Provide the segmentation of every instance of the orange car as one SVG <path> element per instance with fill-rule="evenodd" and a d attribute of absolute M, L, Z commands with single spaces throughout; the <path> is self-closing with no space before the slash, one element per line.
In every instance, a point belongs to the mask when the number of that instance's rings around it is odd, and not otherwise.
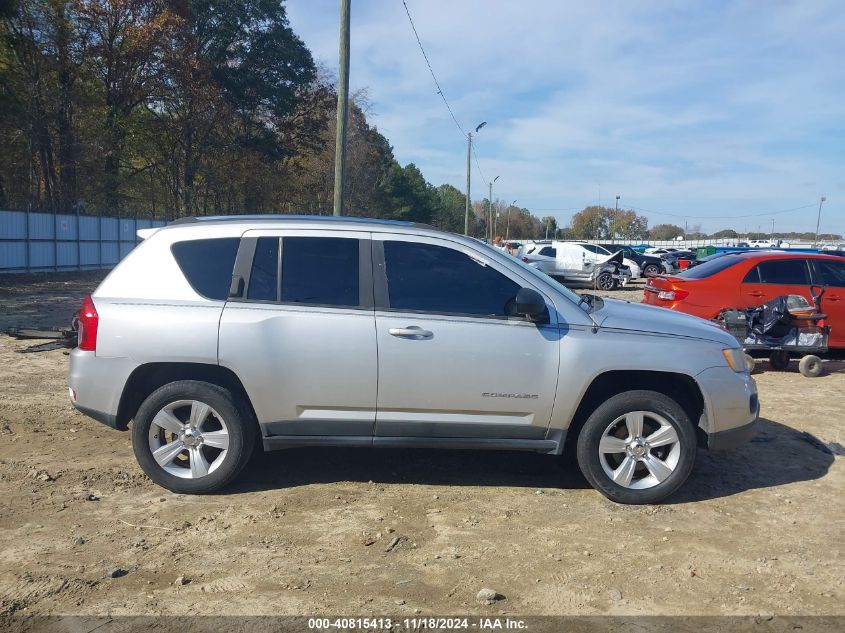
<path fill-rule="evenodd" d="M 645 287 L 643 303 L 664 307 L 708 319 L 714 319 L 724 307 L 742 308 L 759 305 L 777 296 L 792 294 L 804 296 L 812 305 L 811 286 L 826 288 L 821 300 L 822 311 L 828 315 L 827 324 L 831 326 L 829 345 L 830 349 L 845 349 L 845 258 L 831 255 L 768 251 L 764 252 L 729 253 L 688 269 L 675 276 L 660 275 L 649 279 Z"/>

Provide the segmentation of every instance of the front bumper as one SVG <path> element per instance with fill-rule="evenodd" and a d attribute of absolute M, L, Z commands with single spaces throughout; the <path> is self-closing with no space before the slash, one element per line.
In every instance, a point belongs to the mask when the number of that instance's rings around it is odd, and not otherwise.
<path fill-rule="evenodd" d="M 707 437 L 706 446 L 712 449 L 732 448 L 751 439 L 754 435 L 760 411 L 760 406 L 756 384 L 747 372 L 736 372 L 726 367 L 712 367 L 698 374 L 695 378 L 704 397 L 706 410 L 706 420 L 702 421 L 702 427 Z"/>

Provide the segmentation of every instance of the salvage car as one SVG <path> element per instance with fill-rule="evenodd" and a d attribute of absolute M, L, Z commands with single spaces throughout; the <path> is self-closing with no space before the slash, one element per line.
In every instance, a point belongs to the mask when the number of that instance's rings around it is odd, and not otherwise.
<path fill-rule="evenodd" d="M 624 265 L 621 252 L 614 255 L 585 242 L 550 241 L 525 244 L 519 255 L 522 261 L 567 285 L 612 290 L 625 286 L 632 277 L 630 268 Z"/>
<path fill-rule="evenodd" d="M 173 492 L 197 494 L 218 491 L 242 471 L 259 439 L 264 450 L 309 446 L 500 449 L 575 456 L 586 479 L 607 498 L 624 503 L 656 503 L 676 491 L 692 471 L 698 448 L 730 448 L 752 438 L 759 412 L 757 389 L 736 339 L 720 328 L 696 318 L 648 306 L 574 293 L 535 268 L 477 240 L 408 222 L 298 216 L 229 216 L 181 219 L 164 228 L 138 231 L 146 239 L 115 267 L 80 309 L 78 345 L 70 354 L 69 399 L 78 410 L 117 430 L 130 430 L 137 462 L 152 481 Z"/>
<path fill-rule="evenodd" d="M 824 287 L 824 312 L 831 329 L 828 347 L 834 349 L 845 349 L 845 261 L 839 257 L 825 254 L 749 251 L 738 253 L 728 253 L 691 268 L 675 276 L 658 276 L 649 280 L 645 286 L 643 303 L 664 307 L 708 319 L 715 319 L 724 308 L 742 308 L 758 306 L 777 297 L 787 295 L 801 295 L 810 305 L 814 304 L 813 287 Z"/>
<path fill-rule="evenodd" d="M 638 252 L 630 246 L 610 243 L 602 243 L 597 245 L 612 253 L 619 251 L 623 252 L 623 257 L 636 263 L 639 267 L 643 277 L 651 277 L 663 273 L 671 273 L 676 271 L 675 267 L 664 259 L 656 255 L 649 255 Z"/>

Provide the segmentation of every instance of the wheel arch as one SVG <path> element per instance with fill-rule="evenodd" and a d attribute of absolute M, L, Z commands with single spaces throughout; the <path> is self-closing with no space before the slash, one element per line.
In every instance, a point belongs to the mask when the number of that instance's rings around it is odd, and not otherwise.
<path fill-rule="evenodd" d="M 127 430 L 129 421 L 134 417 L 144 400 L 157 389 L 169 383 L 182 380 L 195 380 L 217 385 L 227 389 L 239 397 L 249 408 L 253 419 L 255 419 L 255 411 L 241 380 L 231 369 L 214 364 L 181 362 L 154 362 L 141 365 L 134 369 L 128 378 L 121 395 L 117 415 L 117 428 Z"/>
<path fill-rule="evenodd" d="M 683 373 L 645 370 L 610 370 L 595 376 L 581 397 L 566 433 L 565 451 L 573 450 L 581 429 L 589 416 L 601 404 L 609 398 L 624 392 L 636 390 L 649 390 L 661 393 L 673 399 L 682 407 L 694 426 L 699 445 L 704 446 L 706 442 L 707 409 L 703 393 L 693 377 Z"/>

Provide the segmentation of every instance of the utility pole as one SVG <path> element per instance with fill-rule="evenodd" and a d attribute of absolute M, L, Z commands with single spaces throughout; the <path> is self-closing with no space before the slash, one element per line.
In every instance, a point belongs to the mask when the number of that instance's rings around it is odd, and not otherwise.
<path fill-rule="evenodd" d="M 472 141 L 472 134 L 470 131 L 467 135 L 467 147 L 466 170 L 466 195 L 465 218 L 464 234 L 468 236 L 469 222 L 469 218 L 471 202 L 471 163 Z"/>
<path fill-rule="evenodd" d="M 815 241 L 815 245 L 818 249 L 819 238 L 820 218 L 822 206 L 825 201 L 826 201 L 826 197 L 822 196 L 820 201 L 817 219 L 817 223 Z"/>
<path fill-rule="evenodd" d="M 344 185 L 346 150 L 348 111 L 350 38 L 350 8 L 351 0 L 340 0 L 340 29 L 339 52 L 339 72 L 338 87 L 334 185 L 334 199 L 333 216 L 339 216 L 343 215 L 344 199 Z"/>
<path fill-rule="evenodd" d="M 470 131 L 467 135 L 467 162 L 466 166 L 467 172 L 466 200 L 465 215 L 465 235 L 468 235 L 469 223 L 469 217 L 471 205 L 471 165 L 472 143 L 472 134 Z M 475 127 L 476 134 L 488 123 L 484 121 Z"/>

